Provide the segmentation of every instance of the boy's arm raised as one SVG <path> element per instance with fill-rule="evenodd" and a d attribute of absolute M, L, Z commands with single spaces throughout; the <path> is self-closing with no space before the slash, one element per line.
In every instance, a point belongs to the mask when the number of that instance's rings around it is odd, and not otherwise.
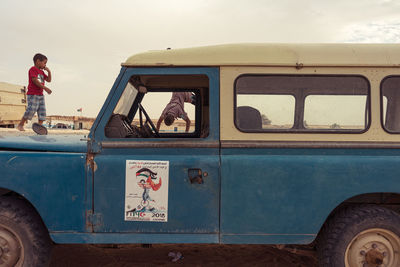
<path fill-rule="evenodd" d="M 46 70 L 48 73 L 46 80 L 47 82 L 51 82 L 51 80 L 52 78 L 50 69 L 47 67 L 45 67 L 44 70 Z"/>
<path fill-rule="evenodd" d="M 184 119 L 186 123 L 186 127 L 185 132 L 189 132 L 190 127 L 191 123 L 191 122 L 188 116 L 186 116 L 182 119 Z"/>

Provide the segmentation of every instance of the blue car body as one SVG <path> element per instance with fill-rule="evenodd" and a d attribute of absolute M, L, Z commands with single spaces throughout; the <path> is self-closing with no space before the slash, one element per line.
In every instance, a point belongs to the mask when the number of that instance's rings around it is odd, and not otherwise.
<path fill-rule="evenodd" d="M 398 150 L 389 148 L 356 148 L 343 146 L 334 148 L 275 147 L 263 146 L 231 146 L 220 141 L 220 74 L 218 67 L 170 68 L 129 68 L 123 67 L 88 136 L 48 136 L 0 137 L 0 185 L 6 191 L 13 191 L 31 203 L 43 220 L 53 240 L 58 243 L 294 243 L 305 244 L 313 241 L 331 212 L 343 202 L 355 196 L 378 192 L 400 192 L 400 185 L 397 180 L 400 175 L 400 154 Z M 111 140 L 105 136 L 104 129 L 128 81 L 133 74 L 142 75 L 205 75 L 209 78 L 210 102 L 210 134 L 204 139 L 188 138 L 181 140 L 170 138 L 158 139 L 154 138 L 131 140 L 121 139 Z M 168 223 L 124 221 L 125 165 L 127 160 L 169 161 L 170 167 L 169 206 Z M 188 173 L 189 169 L 199 169 L 208 172 L 203 184 L 189 183 Z"/>

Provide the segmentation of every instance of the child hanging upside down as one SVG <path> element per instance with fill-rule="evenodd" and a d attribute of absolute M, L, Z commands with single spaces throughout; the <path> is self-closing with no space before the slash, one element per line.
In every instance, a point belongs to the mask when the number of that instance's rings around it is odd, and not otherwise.
<path fill-rule="evenodd" d="M 157 131 L 159 131 L 162 121 L 168 126 L 172 125 L 176 118 L 182 118 L 186 123 L 186 127 L 185 132 L 188 132 L 190 127 L 191 122 L 187 114 L 184 110 L 184 102 L 195 104 L 194 95 L 190 92 L 173 92 L 172 96 L 170 101 L 164 109 L 157 123 Z"/>

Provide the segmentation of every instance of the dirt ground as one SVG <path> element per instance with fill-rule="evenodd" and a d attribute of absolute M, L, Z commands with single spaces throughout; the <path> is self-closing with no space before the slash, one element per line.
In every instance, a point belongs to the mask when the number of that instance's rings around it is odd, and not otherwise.
<path fill-rule="evenodd" d="M 207 245 L 203 244 L 195 245 L 181 244 L 167 245 L 156 244 L 147 246 L 139 245 L 54 245 L 50 266 L 55 267 L 97 267 L 101 266 L 110 267 L 153 266 L 173 266 L 177 265 L 190 266 L 257 266 L 280 267 L 312 267 L 317 266 L 317 262 L 315 252 L 308 247 L 281 247 L 266 245 Z M 7 136 L 36 135 L 31 129 L 27 128 L 25 132 L 20 132 L 15 129 L 8 129 L 0 128 L 0 136 Z M 50 135 L 57 135 L 72 134 L 87 135 L 89 131 L 83 130 L 48 129 Z M 171 252 L 180 252 L 184 258 L 172 263 L 172 258 L 167 255 Z"/>
<path fill-rule="evenodd" d="M 315 252 L 306 247 L 295 248 L 283 248 L 279 249 L 275 246 L 265 245 L 190 245 L 186 244 L 172 245 L 165 245 L 155 244 L 148 247 L 140 245 L 110 245 L 106 246 L 100 245 L 56 245 L 53 250 L 50 266 L 55 267 L 96 267 L 100 266 L 111 267 L 152 266 L 174 266 L 178 265 L 185 266 L 257 266 L 280 267 L 317 267 Z M 180 252 L 184 258 L 172 263 L 172 258 L 167 255 L 171 252 Z"/>

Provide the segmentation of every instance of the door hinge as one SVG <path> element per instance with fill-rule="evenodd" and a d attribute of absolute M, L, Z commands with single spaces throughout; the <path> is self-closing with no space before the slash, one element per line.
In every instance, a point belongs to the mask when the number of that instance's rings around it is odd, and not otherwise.
<path fill-rule="evenodd" d="M 102 149 L 101 143 L 89 138 L 88 143 L 88 152 L 93 153 L 100 153 Z"/>

